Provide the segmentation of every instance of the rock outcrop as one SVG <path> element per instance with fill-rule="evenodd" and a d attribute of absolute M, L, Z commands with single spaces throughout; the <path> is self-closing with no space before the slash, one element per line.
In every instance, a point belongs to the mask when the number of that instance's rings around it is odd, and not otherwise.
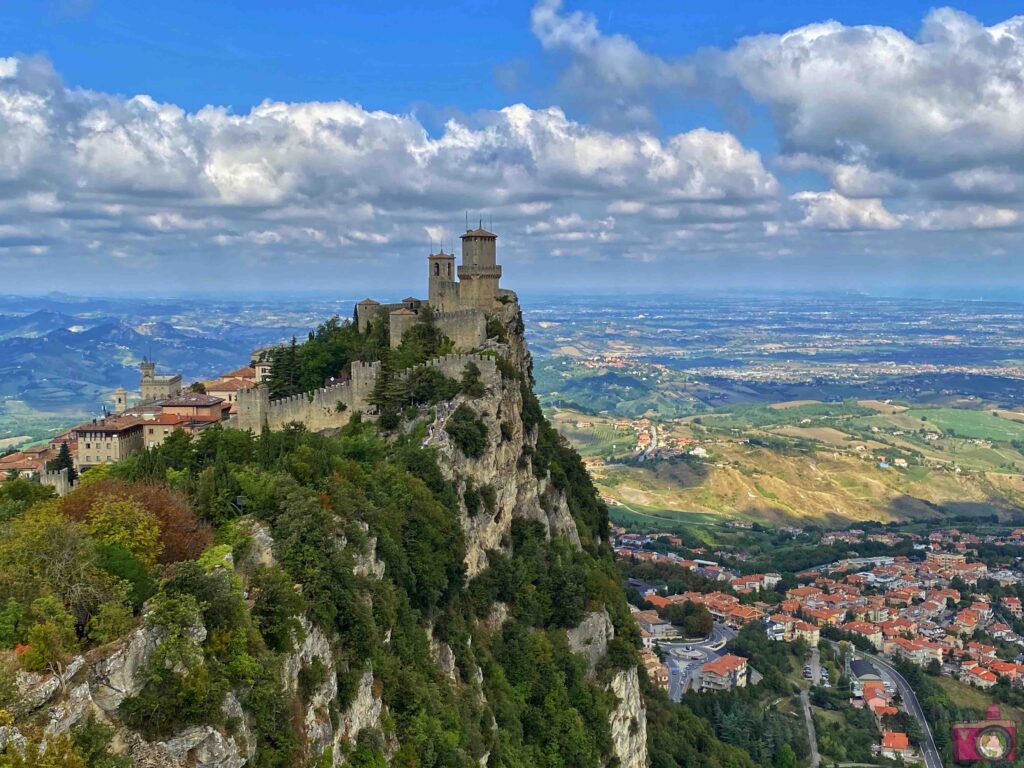
<path fill-rule="evenodd" d="M 646 768 L 648 758 L 647 753 L 647 732 L 646 713 L 640 689 L 637 668 L 617 672 L 611 683 L 611 689 L 620 703 L 612 713 L 610 721 L 613 750 L 619 761 L 620 768 Z"/>

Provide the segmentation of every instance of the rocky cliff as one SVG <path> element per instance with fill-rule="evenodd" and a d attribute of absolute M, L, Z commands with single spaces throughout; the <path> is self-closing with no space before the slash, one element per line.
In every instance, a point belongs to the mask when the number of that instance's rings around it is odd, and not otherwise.
<path fill-rule="evenodd" d="M 0 722 L 0 748 L 24 750 L 26 740 L 53 740 L 92 720 L 114 727 L 111 751 L 137 766 L 168 768 L 234 768 L 285 765 L 481 765 L 540 764 L 544 747 L 530 730 L 569 711 L 572 716 L 551 733 L 579 729 L 587 743 L 576 755 L 557 758 L 577 765 L 647 766 L 646 718 L 635 662 L 609 651 L 623 622 L 624 599 L 614 579 L 598 501 L 578 461 L 543 420 L 531 389 L 531 364 L 517 301 L 510 295 L 493 316 L 483 354 L 497 364 L 483 367 L 479 384 L 429 407 L 406 410 L 401 425 L 382 440 L 357 419 L 339 438 L 254 436 L 251 464 L 222 470 L 259 510 L 219 525 L 234 554 L 203 558 L 201 573 L 168 565 L 160 574 L 162 595 L 187 594 L 175 583 L 187 581 L 199 607 L 182 626 L 170 626 L 148 602 L 128 635 L 73 657 L 59 673 L 19 674 L 11 723 Z M 217 704 L 182 727 L 139 726 L 139 702 L 165 686 L 193 679 L 197 669 L 223 682 L 209 689 Z M 270 590 L 259 579 L 271 570 L 284 572 L 306 605 L 291 625 L 259 598 Z M 238 631 L 210 606 L 214 581 L 252 616 L 231 620 L 251 628 Z M 469 413 L 482 428 L 483 448 L 467 453 L 451 423 Z M 413 509 L 425 509 L 440 522 L 447 508 L 456 516 L 452 528 L 425 527 Z M 291 735 L 284 740 L 262 721 L 268 707 Z M 535 678 L 534 661 L 563 671 Z M 434 568 L 448 546 L 460 561 Z M 283 642 L 270 633 L 271 620 L 285 626 Z M 321 575 L 321 562 L 338 569 Z"/>

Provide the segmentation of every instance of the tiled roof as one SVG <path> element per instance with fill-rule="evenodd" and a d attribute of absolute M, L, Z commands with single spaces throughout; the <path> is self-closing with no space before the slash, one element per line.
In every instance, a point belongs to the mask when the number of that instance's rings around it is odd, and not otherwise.
<path fill-rule="evenodd" d="M 205 407 L 214 406 L 224 402 L 223 398 L 215 397 L 207 394 L 199 393 L 190 392 L 161 401 L 164 407 L 178 407 L 182 406 L 197 407 Z"/>

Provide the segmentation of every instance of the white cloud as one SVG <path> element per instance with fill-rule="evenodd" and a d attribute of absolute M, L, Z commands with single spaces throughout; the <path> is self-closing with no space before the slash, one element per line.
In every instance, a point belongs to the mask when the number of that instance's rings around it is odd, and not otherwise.
<path fill-rule="evenodd" d="M 826 192 L 801 192 L 790 197 L 803 209 L 803 219 L 797 223 L 799 227 L 835 231 L 884 230 L 905 229 L 919 231 L 981 230 L 1011 227 L 1021 220 L 1020 214 L 1014 209 L 974 204 L 952 205 L 897 214 L 888 210 L 880 198 L 848 198 L 833 190 Z M 769 224 L 766 234 L 777 234 L 779 229 Z"/>
<path fill-rule="evenodd" d="M 803 207 L 804 215 L 801 226 L 827 230 L 843 231 L 873 229 L 880 230 L 895 229 L 901 226 L 900 219 L 888 211 L 879 199 L 853 199 L 847 198 L 834 191 L 827 192 L 803 192 L 793 195 L 792 199 Z"/>
<path fill-rule="evenodd" d="M 537 222 L 579 222 L 579 226 L 539 226 L 530 240 L 611 242 L 623 228 L 607 212 L 614 201 L 629 201 L 651 213 L 625 228 L 648 227 L 660 209 L 688 221 L 714 220 L 738 210 L 756 218 L 764 215 L 762 205 L 778 196 L 780 187 L 759 156 L 730 134 L 699 129 L 662 138 L 640 130 L 606 131 L 572 120 L 559 108 L 533 109 L 521 104 L 447 123 L 440 135 L 431 136 L 414 116 L 367 110 L 348 102 L 263 103 L 242 115 L 211 105 L 192 113 L 143 95 L 126 98 L 66 87 L 44 59 L 14 59 L 0 85 L 0 176 L 5 192 L 0 202 L 0 223 L 34 217 L 34 236 L 69 253 L 81 243 L 127 257 L 201 249 L 202 243 L 336 257 L 350 250 L 362 258 L 374 247 L 425 247 L 423 233 L 449 238 L 464 209 L 489 212 L 511 237 Z"/>
<path fill-rule="evenodd" d="M 654 93 L 692 86 L 697 73 L 692 65 L 683 61 L 669 61 L 643 51 L 633 40 L 618 34 L 606 35 L 601 32 L 593 15 L 578 11 L 564 13 L 562 0 L 539 0 L 531 11 L 531 30 L 546 51 L 567 55 L 571 61 L 563 77 L 563 91 L 567 95 L 588 101 L 603 121 L 612 124 L 641 124 L 654 122 L 649 97 Z"/>
<path fill-rule="evenodd" d="M 726 68 L 751 96 L 769 106 L 785 152 L 806 154 L 840 163 L 859 163 L 873 169 L 886 169 L 912 177 L 931 177 L 983 164 L 1009 164 L 1021 169 L 1024 149 L 1024 16 L 987 27 L 965 13 L 942 7 L 929 13 L 916 40 L 892 28 L 877 26 L 846 26 L 834 21 L 805 26 L 780 35 L 761 35 L 742 39 L 725 57 Z"/>

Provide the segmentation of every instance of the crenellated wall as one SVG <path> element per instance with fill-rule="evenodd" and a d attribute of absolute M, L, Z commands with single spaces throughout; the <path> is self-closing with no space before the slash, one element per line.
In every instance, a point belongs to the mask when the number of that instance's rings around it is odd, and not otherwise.
<path fill-rule="evenodd" d="M 259 433 L 265 426 L 274 431 L 283 429 L 289 424 L 296 422 L 303 424 L 310 430 L 315 431 L 345 426 L 354 411 L 366 411 L 380 370 L 381 362 L 353 362 L 351 380 L 308 392 L 271 400 L 266 386 L 240 391 L 236 403 L 236 412 L 227 423 L 229 427 Z M 497 380 L 497 367 L 493 357 L 477 354 L 453 354 L 429 360 L 422 366 L 436 368 L 451 378 L 460 379 L 467 364 L 473 362 L 480 368 L 483 382 L 487 385 Z M 404 376 L 414 369 L 410 369 L 397 375 Z"/>

